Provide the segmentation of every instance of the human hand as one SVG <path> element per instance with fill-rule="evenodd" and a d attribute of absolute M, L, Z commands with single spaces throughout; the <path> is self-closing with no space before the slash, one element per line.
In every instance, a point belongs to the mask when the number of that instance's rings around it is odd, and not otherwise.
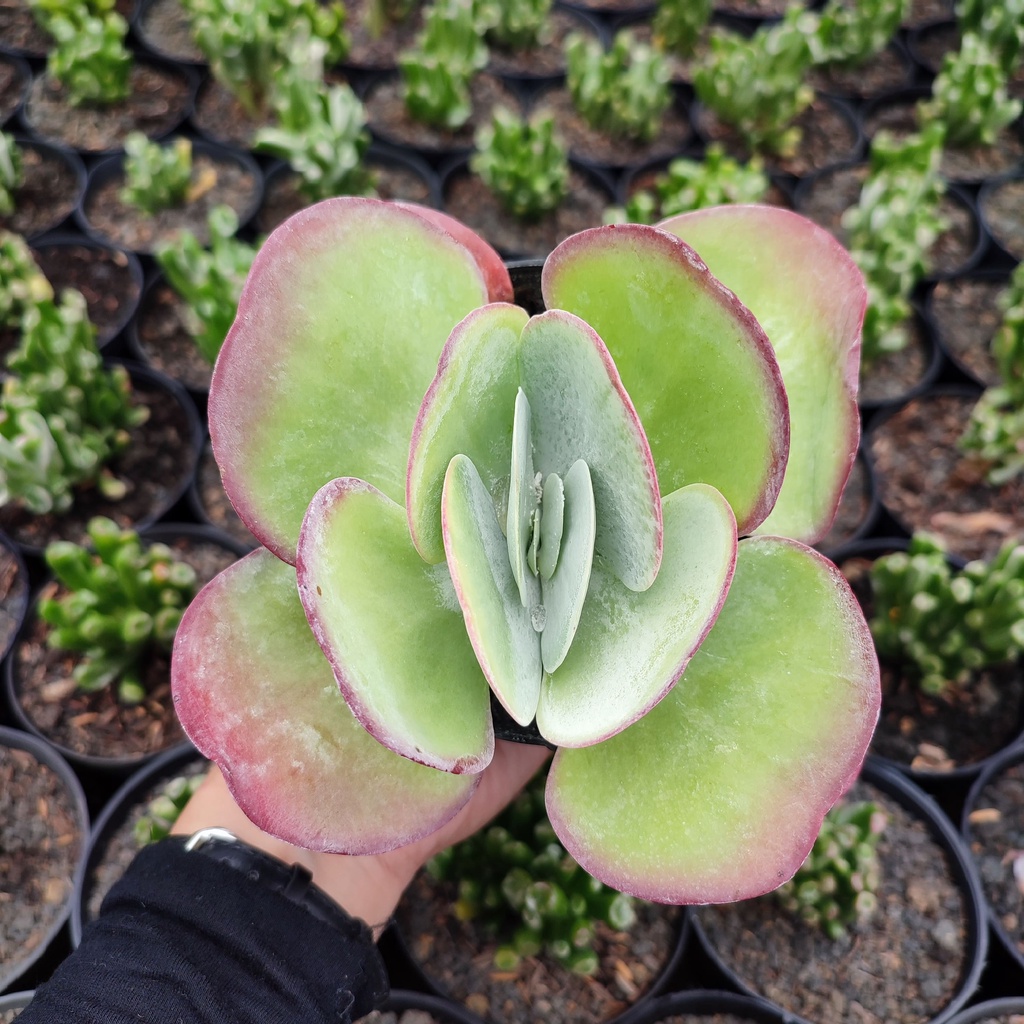
<path fill-rule="evenodd" d="M 500 812 L 523 787 L 551 754 L 546 747 L 496 740 L 493 760 L 481 775 L 480 783 L 467 805 L 441 829 L 416 842 L 381 855 L 351 856 L 310 852 L 269 835 L 252 823 L 237 806 L 218 767 L 214 766 L 177 821 L 171 832 L 187 835 L 204 828 L 218 826 L 233 832 L 239 839 L 290 864 L 298 863 L 311 872 L 315 883 L 351 915 L 362 919 L 373 928 L 375 937 L 379 937 L 404 891 L 420 867 L 437 852 L 474 833 Z"/>

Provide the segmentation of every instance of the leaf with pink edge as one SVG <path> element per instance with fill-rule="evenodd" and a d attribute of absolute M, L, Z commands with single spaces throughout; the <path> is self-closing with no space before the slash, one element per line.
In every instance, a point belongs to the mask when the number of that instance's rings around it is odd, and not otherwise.
<path fill-rule="evenodd" d="M 546 739 L 562 747 L 584 746 L 602 741 L 628 727 L 662 699 L 675 682 L 715 621 L 728 592 L 736 557 L 736 529 L 734 515 L 722 495 L 709 485 L 693 484 L 664 498 L 665 546 L 661 570 L 653 586 L 642 594 L 630 591 L 596 559 L 580 625 L 566 659 L 553 674 L 545 675 L 537 717 L 538 728 Z"/>
<path fill-rule="evenodd" d="M 325 653 L 347 702 L 363 726 L 386 747 L 415 761 L 455 774 L 480 772 L 490 761 L 494 750 L 487 685 L 468 637 L 446 564 L 431 566 L 421 560 L 409 539 L 404 509 L 362 480 L 343 478 L 321 487 L 310 504 L 299 535 L 297 569 L 299 595 L 313 634 Z"/>
<path fill-rule="evenodd" d="M 547 802 L 552 824 L 568 851 L 592 874 L 612 886 L 651 900 L 673 903 L 728 902 L 771 891 L 794 873 L 812 846 L 826 811 L 856 778 L 878 716 L 880 696 L 878 667 L 870 634 L 855 598 L 838 570 L 819 554 L 791 540 L 756 537 L 740 542 L 734 580 L 716 624 L 669 695 L 644 718 L 607 742 L 583 749 L 559 750 L 548 779 Z"/>
<path fill-rule="evenodd" d="M 771 345 L 752 314 L 714 278 L 691 248 L 668 233 L 643 225 L 613 225 L 581 232 L 557 246 L 544 265 L 542 284 L 546 306 L 573 312 L 591 325 L 607 346 L 646 433 L 663 494 L 695 482 L 709 483 L 722 492 L 734 510 L 742 533 L 750 530 L 767 516 L 779 491 L 786 463 L 789 429 L 786 396 Z"/>
<path fill-rule="evenodd" d="M 372 854 L 394 849 L 429 835 L 457 813 L 473 793 L 478 777 L 443 774 L 404 759 L 375 741 L 353 717 L 333 678 L 331 668 L 312 636 L 298 599 L 294 569 L 260 548 L 222 572 L 190 603 L 176 634 L 172 683 L 174 700 L 182 725 L 201 752 L 219 764 L 235 799 L 250 819 L 265 831 L 298 846 L 325 852 Z"/>
<path fill-rule="evenodd" d="M 866 291 L 862 274 L 849 255 L 826 230 L 798 215 L 780 208 L 734 206 L 698 211 L 671 218 L 658 225 L 692 245 L 716 276 L 754 313 L 774 347 L 788 395 L 791 421 L 790 455 L 782 490 L 772 511 L 758 532 L 773 533 L 813 543 L 825 535 L 833 519 L 858 447 L 860 422 L 857 401 L 861 327 L 866 303 Z"/>
<path fill-rule="evenodd" d="M 209 401 L 210 431 L 226 490 L 249 529 L 282 558 L 293 562 L 296 540 L 306 506 L 318 488 L 335 477 L 349 475 L 364 478 L 395 500 L 403 501 L 410 429 L 452 326 L 487 299 L 481 271 L 466 248 L 416 214 L 376 200 L 346 197 L 321 202 L 293 216 L 273 233 L 257 255 L 241 295 L 237 318 L 228 334 L 214 372 Z"/>

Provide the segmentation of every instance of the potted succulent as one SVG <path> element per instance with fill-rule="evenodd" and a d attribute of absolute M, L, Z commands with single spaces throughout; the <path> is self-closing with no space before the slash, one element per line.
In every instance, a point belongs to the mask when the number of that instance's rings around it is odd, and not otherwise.
<path fill-rule="evenodd" d="M 879 710 L 878 669 L 864 618 L 835 566 L 803 544 L 827 531 L 857 449 L 856 363 L 865 289 L 852 262 L 827 233 L 792 213 L 768 207 L 723 207 L 649 226 L 606 226 L 572 236 L 550 255 L 541 274 L 547 312 L 533 318 L 512 303 L 509 277 L 492 249 L 450 218 L 368 199 L 340 197 L 299 213 L 274 233 L 258 253 L 215 370 L 209 408 L 212 439 L 227 490 L 244 521 L 264 544 L 223 573 L 190 604 L 176 638 L 171 678 L 180 719 L 200 751 L 220 763 L 242 808 L 263 828 L 308 847 L 354 853 L 391 848 L 435 830 L 464 804 L 495 749 L 490 691 L 516 724 L 558 747 L 547 782 L 547 809 L 560 842 L 589 873 L 620 890 L 666 903 L 732 899 L 773 888 L 803 861 L 827 809 L 856 776 Z M 424 686 L 424 666 L 436 666 L 438 685 Z M 324 799 L 343 781 L 346 800 Z M 656 788 L 622 782 L 658 777 Z M 810 273 L 829 288 L 805 288 Z"/>

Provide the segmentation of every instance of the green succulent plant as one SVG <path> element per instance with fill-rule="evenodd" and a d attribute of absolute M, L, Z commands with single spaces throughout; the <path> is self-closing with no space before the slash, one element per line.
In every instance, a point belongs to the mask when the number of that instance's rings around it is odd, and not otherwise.
<path fill-rule="evenodd" d="M 993 145 L 1000 131 L 1019 117 L 1024 106 L 1021 101 L 1009 98 L 1007 87 L 1007 78 L 993 49 L 977 35 L 970 33 L 963 37 L 959 51 L 945 56 L 942 68 L 934 81 L 931 99 L 920 103 L 919 116 L 923 123 L 939 121 L 945 126 L 947 142 L 953 146 Z"/>
<path fill-rule="evenodd" d="M 615 137 L 648 141 L 655 136 L 672 99 L 669 83 L 669 70 L 664 56 L 652 47 L 637 41 L 632 31 L 626 29 L 618 31 L 606 52 L 600 40 L 574 32 L 566 38 L 567 85 L 575 108 L 591 127 Z"/>
<path fill-rule="evenodd" d="M 777 889 L 774 894 L 784 908 L 808 923 L 819 926 L 833 941 L 845 938 L 850 928 L 870 918 L 877 909 L 881 872 L 877 846 L 887 824 L 886 814 L 873 802 L 844 803 L 829 810 L 810 854 L 792 878 Z"/>
<path fill-rule="evenodd" d="M 1019 65 L 1024 49 L 1024 0 L 960 0 L 956 7 L 958 24 L 962 37 L 973 34 L 982 39 L 994 52 L 1006 77 L 1011 76 Z"/>
<path fill-rule="evenodd" d="M 538 218 L 558 207 L 568 192 L 569 164 L 566 148 L 556 136 L 553 116 L 538 115 L 530 120 L 521 119 L 507 109 L 499 107 L 495 110 L 491 122 L 480 129 L 476 137 L 477 151 L 470 160 L 470 167 L 499 199 L 510 213 L 525 220 Z"/>
<path fill-rule="evenodd" d="M 40 270 L 25 239 L 14 232 L 0 231 L 0 326 L 19 327 L 26 312 L 40 304 L 52 301 L 54 293 L 50 283 Z"/>
<path fill-rule="evenodd" d="M 699 209 L 731 203 L 756 203 L 764 199 L 771 183 L 763 170 L 763 162 L 757 157 L 744 165 L 728 155 L 719 143 L 708 145 L 704 160 L 677 158 L 670 163 L 665 173 L 658 176 L 653 189 L 638 190 L 628 200 L 624 208 L 611 208 L 606 215 L 606 222 L 654 223 L 663 218 Z"/>
<path fill-rule="evenodd" d="M 204 774 L 177 776 L 167 781 L 150 801 L 134 825 L 133 834 L 137 846 L 144 847 L 167 837 L 182 812 L 205 778 Z"/>
<path fill-rule="evenodd" d="M 125 159 L 124 165 L 125 181 L 121 194 L 123 201 L 148 214 L 179 205 L 186 201 L 191 185 L 193 169 L 191 140 L 181 135 L 169 143 L 151 142 L 142 132 L 130 132 L 124 139 Z"/>
<path fill-rule="evenodd" d="M 514 970 L 523 957 L 545 954 L 580 974 L 593 974 L 599 965 L 593 945 L 599 921 L 618 931 L 628 931 L 637 920 L 632 897 L 609 888 L 585 872 L 562 847 L 546 815 L 543 785 L 533 785 L 513 802 L 491 826 L 431 859 L 426 870 L 437 879 L 458 884 L 458 897 L 451 910 L 459 920 L 474 921 L 500 943 L 493 961 L 499 970 Z"/>
<path fill-rule="evenodd" d="M 403 81 L 406 106 L 411 116 L 427 123 L 455 130 L 467 122 L 472 112 L 470 86 L 473 76 L 487 65 L 488 52 L 473 0 L 436 0 L 425 11 L 423 29 L 414 47 L 398 57 Z"/>
<path fill-rule="evenodd" d="M 833 63 L 845 66 L 857 66 L 883 50 L 894 37 L 910 11 L 910 0 L 829 0 L 819 17 L 815 34 L 815 61 L 819 63 Z"/>
<path fill-rule="evenodd" d="M 813 90 L 804 80 L 813 63 L 813 15 L 799 7 L 791 7 L 779 24 L 761 27 L 750 40 L 729 31 L 717 29 L 712 32 L 710 54 L 695 70 L 694 85 L 699 100 L 725 123 L 735 128 L 748 146 L 756 152 L 769 152 L 790 155 L 800 140 L 800 129 L 792 123 L 813 100 Z"/>
<path fill-rule="evenodd" d="M 939 172 L 944 138 L 943 125 L 934 123 L 920 133 L 898 140 L 881 131 L 872 142 L 870 171 L 856 205 L 845 212 L 842 221 L 851 253 L 866 277 L 869 299 L 863 330 L 862 361 L 867 366 L 885 353 L 899 351 L 907 345 L 907 320 L 911 314 L 910 296 L 915 286 L 929 270 L 929 250 L 947 225 L 940 208 L 946 185 Z"/>
<path fill-rule="evenodd" d="M 911 665 L 924 692 L 939 697 L 966 683 L 976 670 L 1012 661 L 1024 651 L 1024 548 L 1008 541 L 992 561 L 973 560 L 957 573 L 951 568 L 942 541 L 927 533 L 915 533 L 906 552 L 896 552 L 875 560 L 870 577 L 875 611 L 869 623 L 880 656 Z"/>
<path fill-rule="evenodd" d="M 69 101 L 75 106 L 86 104 L 107 104 L 126 99 L 130 91 L 130 73 L 135 59 L 125 45 L 129 25 L 110 2 L 93 0 L 29 0 L 33 14 L 42 27 L 54 37 L 55 45 L 48 53 L 47 72 L 66 87 Z"/>
<path fill-rule="evenodd" d="M 53 648 L 83 655 L 71 674 L 80 689 L 93 692 L 115 684 L 118 699 L 125 703 L 137 703 L 145 698 L 144 663 L 158 650 L 169 654 L 182 613 L 197 590 L 195 571 L 164 544 L 143 545 L 135 530 L 122 530 L 109 518 L 95 517 L 88 522 L 89 548 L 61 540 L 46 546 L 45 561 L 67 592 L 59 597 L 44 597 L 39 604 L 39 617 L 51 627 L 47 642 Z"/>
<path fill-rule="evenodd" d="M 1000 378 L 999 384 L 986 389 L 973 410 L 969 424 L 960 441 L 962 449 L 974 454 L 988 464 L 987 477 L 992 484 L 999 486 L 1024 473 L 1024 265 L 1018 265 L 999 301 L 1003 314 L 1002 321 L 992 340 L 991 346 Z"/>
<path fill-rule="evenodd" d="M 713 8 L 713 0 L 659 0 L 653 23 L 653 36 L 656 46 L 663 51 L 669 51 L 684 57 L 691 55 L 702 32 L 709 22 Z"/>
<path fill-rule="evenodd" d="M 5 132 L 0 131 L 0 215 L 8 216 L 15 211 L 15 192 L 23 183 L 24 179 L 22 162 L 20 149 L 12 136 Z"/>
<path fill-rule="evenodd" d="M 550 16 L 552 8 L 552 0 L 476 0 L 478 18 L 485 27 L 487 41 L 492 45 L 510 51 L 526 50 L 540 45 L 550 34 Z"/>
<path fill-rule="evenodd" d="M 96 329 L 88 320 L 84 298 L 75 290 L 64 291 L 59 304 L 47 299 L 26 308 L 22 317 L 22 341 L 9 356 L 0 402 L 0 505 L 19 500 L 32 514 L 67 511 L 72 505 L 75 486 L 96 486 L 106 497 L 117 500 L 125 494 L 125 486 L 104 467 L 129 441 L 129 430 L 145 420 L 149 409 L 133 404 L 129 377 L 124 367 L 104 368 L 95 342 Z"/>
<path fill-rule="evenodd" d="M 210 364 L 214 363 L 235 315 L 243 283 L 257 251 L 256 247 L 235 237 L 238 226 L 237 216 L 229 206 L 221 205 L 210 211 L 207 218 L 210 238 L 210 247 L 205 249 L 192 232 L 185 231 L 158 248 L 155 254 L 158 263 L 172 287 L 185 301 L 185 324 L 201 353 Z"/>
<path fill-rule="evenodd" d="M 514 303 L 509 274 L 488 244 L 448 216 L 425 208 L 343 196 L 301 211 L 268 238 L 255 260 L 214 372 L 208 408 L 213 448 L 234 507 L 264 545 L 217 577 L 188 607 L 176 639 L 171 675 L 176 708 L 191 740 L 229 774 L 238 803 L 260 827 L 308 848 L 360 854 L 393 848 L 433 832 L 467 802 L 496 747 L 491 695 L 512 719 L 557 748 L 546 781 L 546 805 L 559 842 L 587 872 L 617 890 L 669 903 L 731 900 L 770 891 L 801 864 L 823 817 L 859 770 L 879 708 L 878 665 L 857 601 L 834 566 L 806 545 L 823 535 L 833 516 L 858 446 L 855 359 L 865 297 L 862 276 L 832 237 L 796 214 L 766 206 L 730 206 L 681 215 L 660 224 L 603 226 L 571 236 L 549 255 L 541 277 L 545 312 L 532 317 Z"/>

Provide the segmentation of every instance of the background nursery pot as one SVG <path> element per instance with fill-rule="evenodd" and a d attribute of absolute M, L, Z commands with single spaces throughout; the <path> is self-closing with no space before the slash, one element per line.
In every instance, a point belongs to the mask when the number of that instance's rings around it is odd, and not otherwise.
<path fill-rule="evenodd" d="M 1000 943 L 1018 969 L 1018 983 L 1024 987 L 1024 865 L 1020 860 L 1024 846 L 1024 745 L 1019 744 L 992 761 L 971 788 L 964 806 L 961 830 L 976 864 L 987 903 L 991 926 Z"/>
<path fill-rule="evenodd" d="M 49 745 L 32 735 L 0 726 L 0 832 L 4 838 L 0 852 L 0 884 L 7 898 L 0 902 L 0 990 L 10 986 L 39 960 L 68 919 L 72 903 L 72 880 L 85 854 L 89 822 L 84 791 L 70 767 Z"/>
<path fill-rule="evenodd" d="M 191 745 L 186 744 L 164 752 L 130 776 L 112 796 L 95 822 L 91 831 L 86 854 L 75 877 L 75 890 L 70 921 L 71 943 L 76 948 L 81 940 L 83 927 L 97 916 L 99 905 L 106 894 L 121 876 L 142 845 L 135 840 L 134 827 L 147 810 L 150 802 L 171 779 L 205 773 L 208 764 Z"/>
<path fill-rule="evenodd" d="M 865 927 L 880 929 L 870 961 L 863 960 L 869 947 L 864 929 L 837 945 L 815 924 L 805 924 L 785 913 L 770 895 L 744 904 L 702 908 L 693 915 L 694 930 L 702 946 L 726 979 L 742 992 L 770 999 L 801 1022 L 812 1020 L 817 1024 L 851 1021 L 856 1003 L 868 1014 L 864 1019 L 887 1022 L 946 1022 L 974 994 L 984 965 L 988 938 L 983 895 L 970 855 L 947 817 L 931 799 L 899 773 L 869 758 L 852 798 L 878 802 L 890 818 L 879 845 L 882 883 L 878 891 L 879 906 Z M 943 862 L 938 875 L 926 881 L 922 875 L 935 857 Z"/>
<path fill-rule="evenodd" d="M 1024 998 L 1007 998 L 992 1000 L 977 1004 L 950 1018 L 949 1024 L 1017 1024 L 1019 1019 L 1024 1019 Z"/>
<path fill-rule="evenodd" d="M 716 1024 L 721 1020 L 743 1024 L 786 1024 L 794 1019 L 765 1001 L 749 996 L 714 990 L 693 990 L 658 997 L 624 1016 L 621 1024 L 660 1024 L 677 1021 L 698 1024 Z"/>
<path fill-rule="evenodd" d="M 29 589 L 29 577 L 27 568 L 16 545 L 5 534 L 0 533 L 0 662 L 7 655 L 23 622 L 28 607 Z"/>
<path fill-rule="evenodd" d="M 15 1020 L 19 1014 L 29 1003 L 34 995 L 34 990 L 9 993 L 0 997 L 0 1021 L 6 1022 Z"/>

